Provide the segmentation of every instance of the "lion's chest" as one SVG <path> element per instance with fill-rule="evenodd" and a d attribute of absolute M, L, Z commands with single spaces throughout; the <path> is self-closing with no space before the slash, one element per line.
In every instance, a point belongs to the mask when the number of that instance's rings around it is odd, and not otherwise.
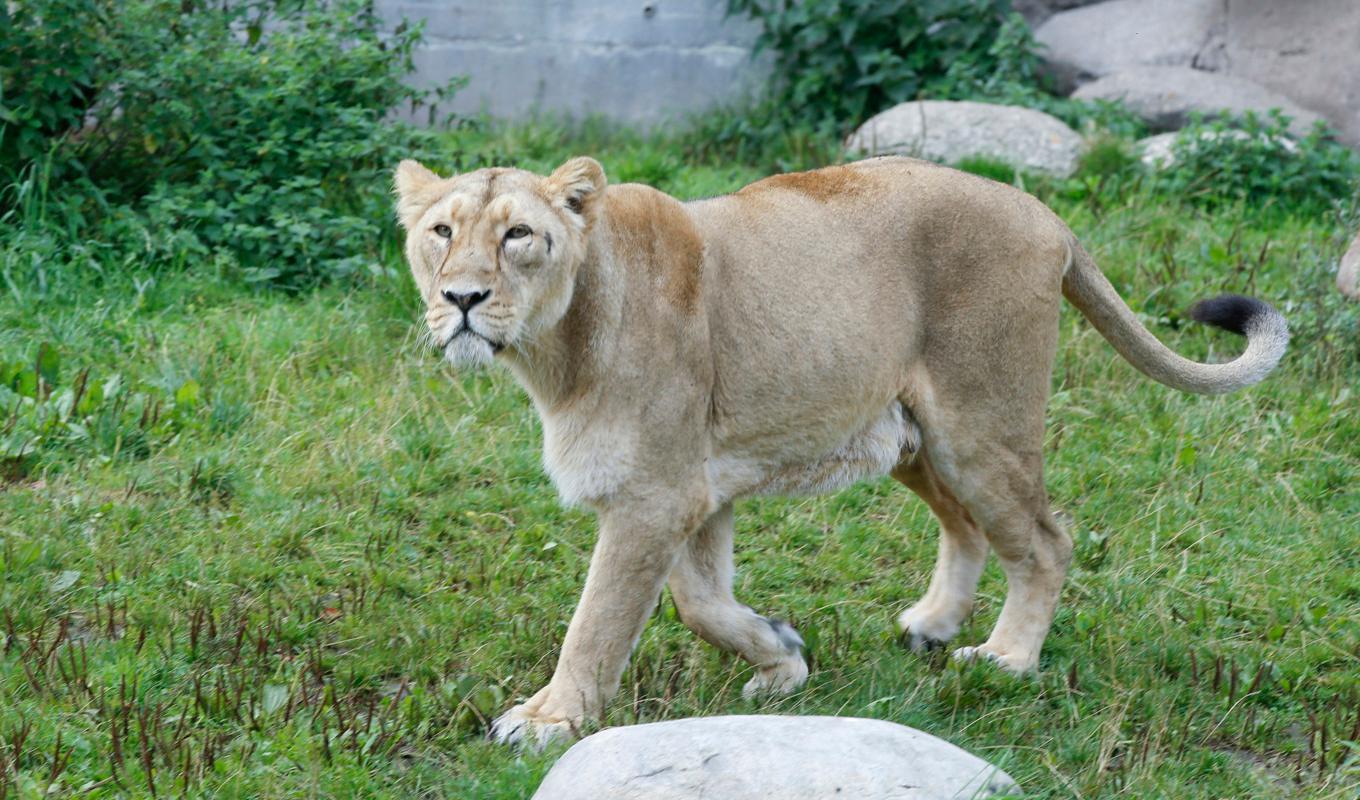
<path fill-rule="evenodd" d="M 569 505 L 589 504 L 608 496 L 618 489 L 632 472 L 637 444 L 636 429 L 630 426 L 599 419 L 588 421 L 580 418 L 544 416 L 542 420 L 544 437 L 543 464 L 563 502 Z"/>

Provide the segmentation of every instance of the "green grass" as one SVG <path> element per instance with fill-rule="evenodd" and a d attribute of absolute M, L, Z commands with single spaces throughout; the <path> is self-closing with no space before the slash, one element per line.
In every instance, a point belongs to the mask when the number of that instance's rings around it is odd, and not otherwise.
<path fill-rule="evenodd" d="M 0 795 L 176 796 L 524 798 L 555 755 L 521 755 L 483 742 L 485 720 L 548 680 L 594 541 L 590 516 L 560 508 L 539 463 L 539 425 L 528 401 L 506 372 L 454 375 L 419 344 L 419 299 L 390 246 L 386 272 L 299 295 L 254 291 L 210 264 L 104 273 L 51 269 L 39 283 L 23 253 L 6 252 L 0 318 L 0 364 L 34 364 L 46 344 L 52 395 L 118 374 L 126 404 L 105 398 L 76 430 L 54 400 L 39 448 L 4 463 L 0 519 Z M 783 701 L 745 702 L 738 693 L 750 670 L 694 638 L 663 599 L 602 722 L 607 725 L 712 714 L 760 712 L 873 716 L 923 728 L 1003 765 L 1034 797 L 1355 798 L 1360 785 L 1360 351 L 1356 311 L 1329 288 L 1342 234 L 1336 220 L 1260 216 L 1238 207 L 1208 215 L 1133 187 L 1095 191 L 1039 184 L 1131 303 L 1170 346 L 1197 359 L 1235 354 L 1236 340 L 1181 323 L 1191 300 L 1228 289 L 1277 303 L 1295 323 L 1295 347 L 1265 385 L 1219 399 L 1177 394 L 1138 375 L 1070 308 L 1065 309 L 1050 418 L 1047 481 L 1056 505 L 1069 513 L 1077 553 L 1038 678 L 1019 678 L 906 653 L 894 640 L 893 618 L 926 589 L 937 529 L 924 505 L 886 478 L 821 498 L 739 503 L 738 596 L 758 609 L 794 621 L 816 659 L 808 688 Z M 578 151 L 597 154 L 614 180 L 644 179 L 687 198 L 725 192 L 763 174 L 768 164 L 696 160 L 627 133 L 567 140 L 550 126 L 473 135 L 450 145 L 448 166 L 512 161 L 541 170 Z M 1006 588 L 993 563 L 961 643 L 985 639 Z"/>

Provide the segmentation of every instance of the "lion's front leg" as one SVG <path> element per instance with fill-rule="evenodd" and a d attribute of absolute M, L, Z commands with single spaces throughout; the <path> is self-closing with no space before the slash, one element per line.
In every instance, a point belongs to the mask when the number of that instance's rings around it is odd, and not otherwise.
<path fill-rule="evenodd" d="M 799 688 L 808 678 L 808 667 L 803 654 L 804 642 L 795 629 L 786 622 L 765 617 L 737 601 L 733 595 L 733 507 L 729 502 L 711 517 L 687 541 L 669 578 L 672 594 L 681 618 L 697 635 L 720 649 L 737 653 L 756 668 L 756 674 L 743 688 L 743 696 L 749 697 L 762 694 L 787 694 Z"/>
<path fill-rule="evenodd" d="M 681 545 L 706 516 L 705 501 L 679 502 L 668 499 L 649 498 L 650 502 L 605 509 L 601 514 L 599 537 L 591 561 L 583 593 L 569 626 L 555 672 L 548 685 L 523 703 L 507 711 L 493 723 L 489 736 L 498 742 L 541 746 L 555 739 L 575 736 L 586 719 L 599 716 L 609 698 L 615 693 L 630 654 L 659 596 L 661 588 L 674 563 Z"/>

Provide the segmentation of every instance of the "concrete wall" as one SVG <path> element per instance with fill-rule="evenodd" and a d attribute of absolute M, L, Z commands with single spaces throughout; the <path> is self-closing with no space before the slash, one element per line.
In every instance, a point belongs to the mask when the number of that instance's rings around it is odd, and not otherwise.
<path fill-rule="evenodd" d="M 390 27 L 405 19 L 425 21 L 426 45 L 416 54 L 417 83 L 442 83 L 451 76 L 466 75 L 471 81 L 454 99 L 448 110 L 471 113 L 484 110 L 499 117 L 522 117 L 536 110 L 564 112 L 577 116 L 594 113 L 645 126 L 740 97 L 761 82 L 768 71 L 751 60 L 750 48 L 758 29 L 745 18 L 724 18 L 727 0 L 425 0 L 378 0 L 377 7 Z"/>

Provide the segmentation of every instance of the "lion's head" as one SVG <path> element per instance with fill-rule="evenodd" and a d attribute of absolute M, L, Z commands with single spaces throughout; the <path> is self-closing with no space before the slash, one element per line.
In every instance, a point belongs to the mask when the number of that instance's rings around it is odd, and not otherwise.
<path fill-rule="evenodd" d="M 568 161 L 547 177 L 516 169 L 484 169 L 444 179 L 413 160 L 402 161 L 394 173 L 398 216 L 407 233 L 405 253 L 426 305 L 426 320 L 434 342 L 454 365 L 471 366 L 489 363 L 497 352 L 520 345 L 557 323 L 569 308 L 575 276 L 587 249 L 587 237 L 607 178 L 598 162 L 584 157 Z"/>

